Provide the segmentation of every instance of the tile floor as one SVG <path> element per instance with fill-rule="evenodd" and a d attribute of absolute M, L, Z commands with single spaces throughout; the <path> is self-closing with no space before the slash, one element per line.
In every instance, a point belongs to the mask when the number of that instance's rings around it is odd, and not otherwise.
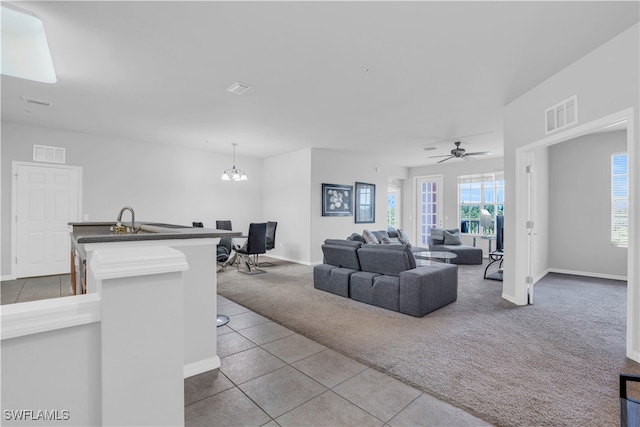
<path fill-rule="evenodd" d="M 489 424 L 463 411 L 436 399 L 393 378 L 357 362 L 269 320 L 223 297 L 218 296 L 218 312 L 230 316 L 229 324 L 218 328 L 218 352 L 222 368 L 185 379 L 185 422 L 187 426 L 432 426 L 476 426 Z"/>
<path fill-rule="evenodd" d="M 222 368 L 185 379 L 185 426 L 448 426 L 484 426 L 489 424 L 463 411 L 349 358 L 273 322 L 223 297 L 218 295 L 218 312 L 230 316 L 229 324 L 217 328 L 219 353 Z M 69 275 L 63 275 L 5 281 L 1 282 L 1 303 L 6 304 L 71 295 Z"/>
<path fill-rule="evenodd" d="M 68 296 L 72 295 L 70 277 L 69 273 L 65 275 L 46 276 L 38 277 L 26 278 L 8 281 L 2 281 L 0 285 L 0 302 L 2 305 L 16 303 Z"/>

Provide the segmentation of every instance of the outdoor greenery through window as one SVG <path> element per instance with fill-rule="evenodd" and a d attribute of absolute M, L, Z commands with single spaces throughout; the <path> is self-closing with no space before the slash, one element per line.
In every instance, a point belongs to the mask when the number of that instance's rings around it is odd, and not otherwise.
<path fill-rule="evenodd" d="M 611 167 L 611 246 L 628 247 L 628 157 L 626 153 L 612 154 Z"/>
<path fill-rule="evenodd" d="M 478 234 L 492 234 L 495 232 L 494 227 L 487 227 L 487 229 L 483 229 L 480 224 L 480 213 L 485 208 L 491 215 L 494 225 L 496 215 L 502 215 L 504 210 L 504 172 L 498 172 L 496 173 L 459 176 L 458 181 L 459 209 L 459 221 L 461 233 Z"/>
<path fill-rule="evenodd" d="M 387 196 L 387 204 L 388 220 L 387 222 L 389 227 L 399 228 L 399 188 L 395 187 L 389 186 Z"/>

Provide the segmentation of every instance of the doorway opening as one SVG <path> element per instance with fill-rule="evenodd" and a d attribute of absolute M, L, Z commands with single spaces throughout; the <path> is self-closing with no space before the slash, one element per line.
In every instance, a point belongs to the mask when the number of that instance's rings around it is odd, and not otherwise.
<path fill-rule="evenodd" d="M 638 190 L 636 186 L 638 173 L 637 168 L 639 154 L 634 146 L 634 109 L 628 109 L 565 131 L 520 148 L 516 149 L 516 192 L 527 196 L 517 199 L 514 220 L 515 227 L 514 231 L 516 254 L 514 271 L 516 304 L 533 303 L 535 282 L 544 276 L 549 270 L 549 263 L 541 253 L 548 252 L 547 242 L 543 237 L 548 231 L 548 225 L 552 218 L 549 212 L 551 208 L 548 204 L 545 212 L 541 213 L 536 199 L 540 196 L 532 181 L 532 171 L 536 170 L 536 154 L 542 149 L 608 128 L 615 127 L 621 130 L 626 129 L 626 145 L 629 161 L 629 242 L 627 257 L 627 357 L 640 362 L 640 275 L 640 264 L 637 238 L 638 212 L 634 209 L 637 205 Z"/>

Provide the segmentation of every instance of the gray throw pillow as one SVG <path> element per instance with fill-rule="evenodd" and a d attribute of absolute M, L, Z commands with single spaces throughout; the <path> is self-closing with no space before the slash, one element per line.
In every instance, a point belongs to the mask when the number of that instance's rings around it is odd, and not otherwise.
<path fill-rule="evenodd" d="M 444 236 L 444 244 L 447 245 L 460 245 L 462 244 L 460 234 L 458 233 L 451 233 L 450 231 L 446 230 L 443 232 Z"/>
<path fill-rule="evenodd" d="M 366 243 L 371 244 L 378 244 L 380 243 L 375 235 L 372 231 L 364 229 L 362 235 Z"/>
<path fill-rule="evenodd" d="M 431 231 L 431 241 L 433 244 L 440 245 L 444 244 L 444 232 L 445 230 L 441 228 L 432 228 Z"/>
<path fill-rule="evenodd" d="M 407 245 L 410 246 L 410 241 L 409 237 L 404 230 L 400 229 L 396 229 L 397 233 L 399 239 L 402 243 Z"/>
<path fill-rule="evenodd" d="M 388 238 L 390 237 L 387 231 L 383 230 L 379 231 L 373 231 L 373 233 L 376 237 L 378 241 L 378 242 L 382 243 L 382 242 L 384 238 Z"/>
<path fill-rule="evenodd" d="M 346 239 L 359 242 L 366 243 L 365 239 L 359 234 L 357 233 L 351 233 L 353 234 Z"/>
<path fill-rule="evenodd" d="M 384 237 L 381 242 L 383 244 L 394 244 L 398 245 L 403 244 L 400 240 L 399 238 L 389 237 Z"/>

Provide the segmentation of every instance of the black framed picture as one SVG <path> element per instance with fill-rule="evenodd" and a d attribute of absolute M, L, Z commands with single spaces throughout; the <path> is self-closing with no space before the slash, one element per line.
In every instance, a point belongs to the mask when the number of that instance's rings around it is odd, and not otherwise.
<path fill-rule="evenodd" d="M 356 182 L 355 191 L 355 223 L 375 223 L 375 218 L 376 187 L 375 184 Z"/>
<path fill-rule="evenodd" d="M 352 202 L 353 194 L 353 186 L 349 185 L 328 184 L 324 183 L 322 185 L 322 216 L 353 216 L 353 206 Z"/>

